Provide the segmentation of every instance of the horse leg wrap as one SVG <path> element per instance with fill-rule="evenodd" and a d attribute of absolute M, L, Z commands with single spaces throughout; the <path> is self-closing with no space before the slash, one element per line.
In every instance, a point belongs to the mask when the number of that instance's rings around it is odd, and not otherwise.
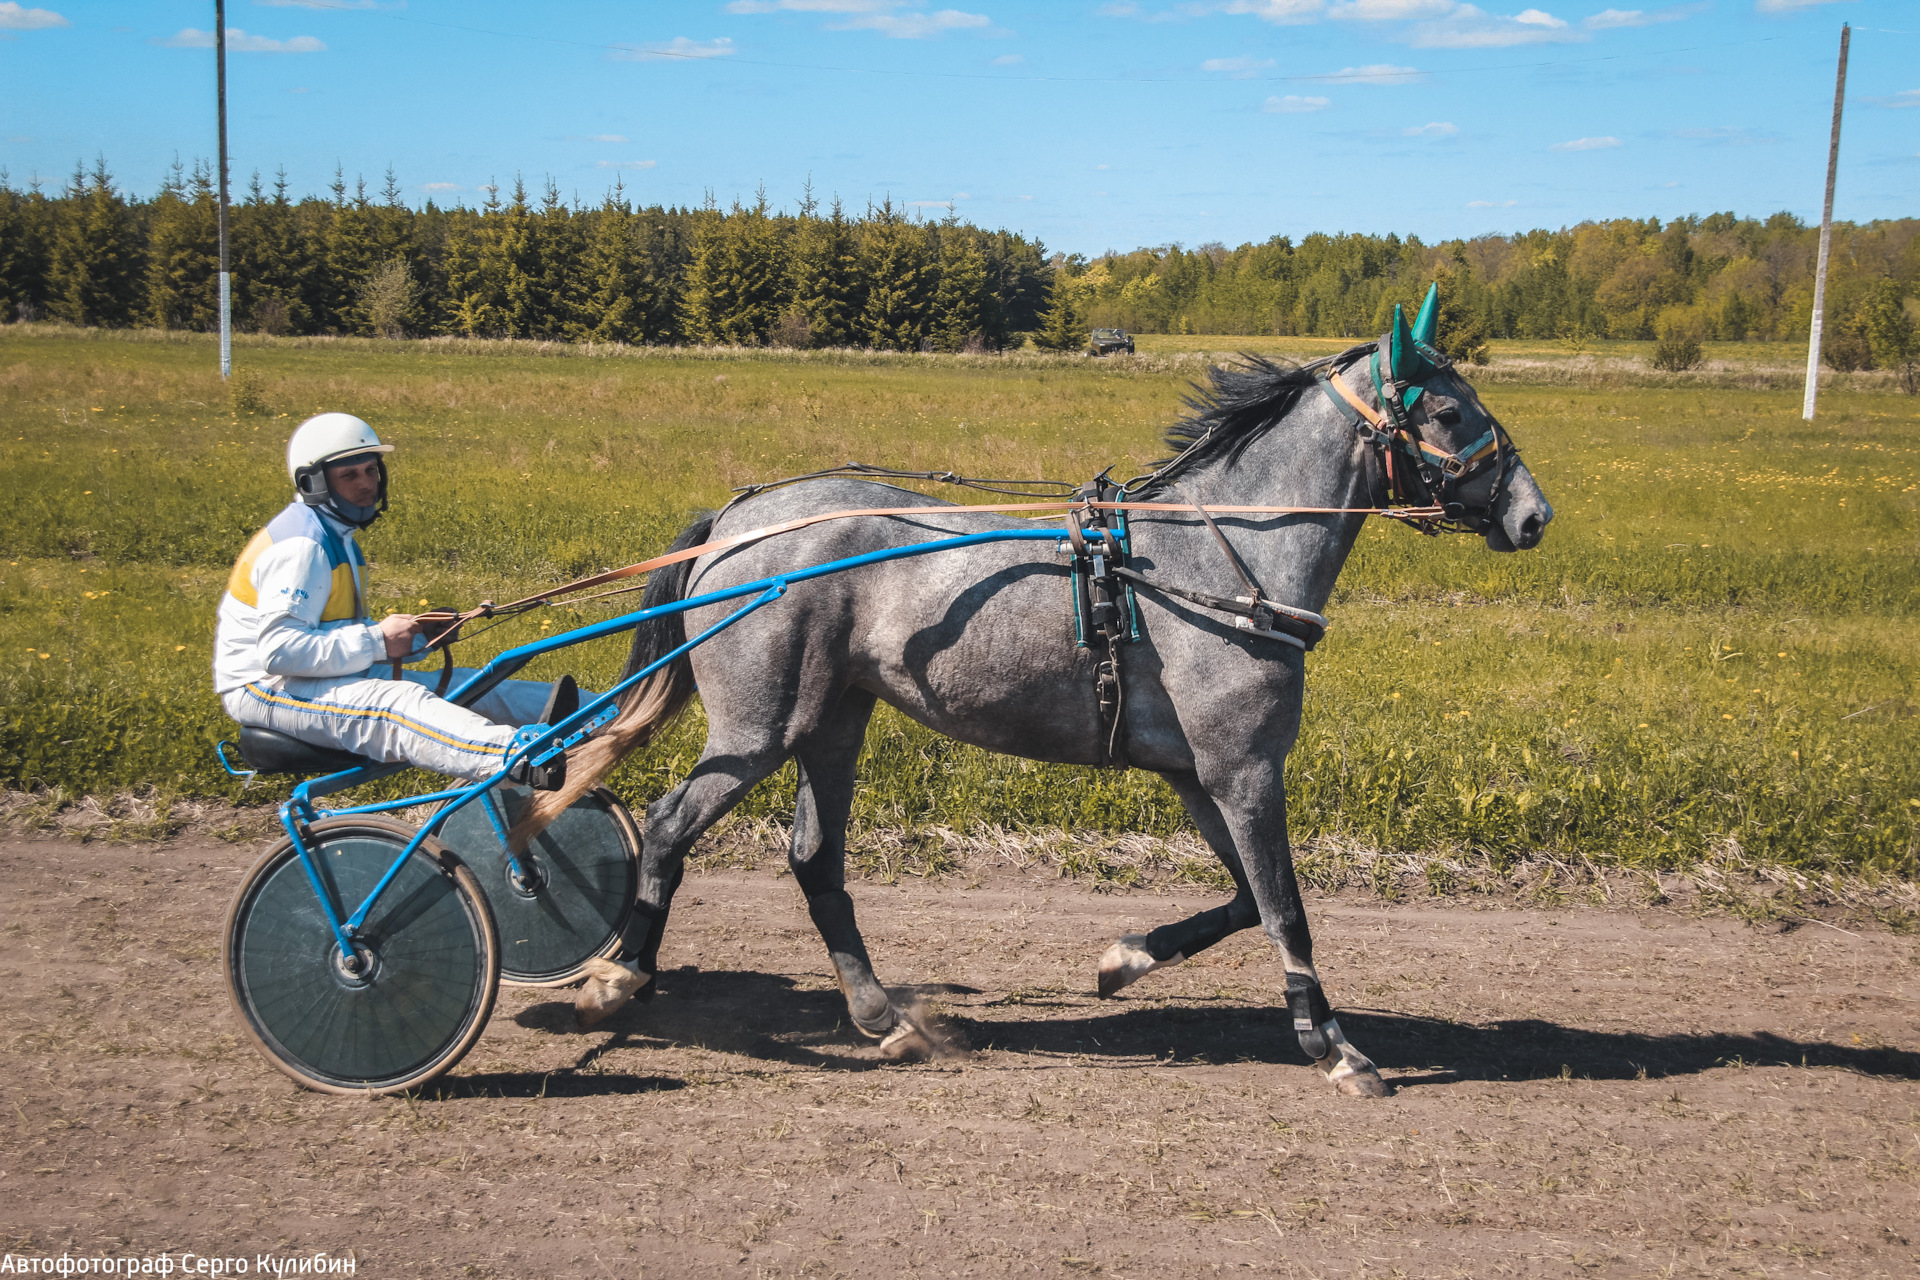
<path fill-rule="evenodd" d="M 869 1035 L 882 1036 L 892 1028 L 896 1019 L 890 1000 L 873 975 L 869 956 L 859 933 L 850 896 L 843 890 L 833 890 L 810 896 L 807 900 L 810 915 L 827 947 L 848 1005 L 849 1015 L 860 1030 Z"/>
<path fill-rule="evenodd" d="M 1333 1048 L 1324 1029 L 1334 1016 L 1318 982 L 1306 975 L 1289 973 L 1288 980 L 1287 1000 L 1298 1042 L 1303 1051 L 1317 1063 L 1325 1059 Z"/>
<path fill-rule="evenodd" d="M 624 928 L 616 957 L 622 963 L 640 962 L 641 970 L 651 973 L 655 971 L 657 957 L 668 914 L 668 907 L 656 908 L 642 902 L 636 902 Z M 636 993 L 635 998 L 643 1003 L 653 1000 L 657 984 L 650 982 Z"/>

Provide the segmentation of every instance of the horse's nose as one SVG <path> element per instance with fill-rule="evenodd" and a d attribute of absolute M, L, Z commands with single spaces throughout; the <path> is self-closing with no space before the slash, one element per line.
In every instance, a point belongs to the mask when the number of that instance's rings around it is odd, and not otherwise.
<path fill-rule="evenodd" d="M 1530 547 L 1537 544 L 1543 535 L 1546 522 L 1539 513 L 1529 513 L 1521 523 L 1518 545 L 1522 547 Z"/>

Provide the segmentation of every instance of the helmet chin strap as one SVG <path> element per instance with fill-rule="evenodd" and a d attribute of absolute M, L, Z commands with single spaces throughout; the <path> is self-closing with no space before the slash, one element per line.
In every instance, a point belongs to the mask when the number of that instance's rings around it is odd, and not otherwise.
<path fill-rule="evenodd" d="M 359 529 L 365 529 L 377 520 L 385 505 L 361 506 L 347 502 L 344 498 L 337 494 L 331 494 L 325 504 L 327 510 L 345 522 Z"/>

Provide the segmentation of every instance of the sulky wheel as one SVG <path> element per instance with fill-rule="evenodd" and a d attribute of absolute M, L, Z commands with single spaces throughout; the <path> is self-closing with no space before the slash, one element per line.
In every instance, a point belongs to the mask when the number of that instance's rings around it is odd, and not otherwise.
<path fill-rule="evenodd" d="M 510 829 L 533 795 L 523 787 L 502 784 L 450 815 L 437 837 L 473 869 L 492 907 L 502 943 L 502 981 L 521 986 L 560 986 L 579 979 L 588 960 L 610 953 L 617 945 L 636 898 L 640 841 L 635 825 L 619 798 L 602 786 L 584 795 L 535 838 L 520 865 L 526 877 L 516 877 L 494 824 Z"/>
<path fill-rule="evenodd" d="M 426 1084 L 456 1063 L 481 1035 L 492 1010 L 499 974 L 499 947 L 493 916 L 472 872 L 431 838 L 416 849 L 381 895 L 357 936 L 358 970 L 348 970 L 302 859 L 288 839 L 275 846 L 250 872 L 231 907 L 225 933 L 224 966 L 230 991 L 248 1033 L 273 1064 L 306 1087 L 333 1093 L 389 1093 Z M 349 818 L 318 822 L 309 829 L 318 872 L 342 917 L 352 915 L 416 833 L 406 825 L 379 819 Z"/>

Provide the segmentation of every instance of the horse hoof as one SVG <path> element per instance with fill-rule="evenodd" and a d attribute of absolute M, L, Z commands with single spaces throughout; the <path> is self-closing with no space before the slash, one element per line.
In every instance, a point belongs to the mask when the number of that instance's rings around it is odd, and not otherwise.
<path fill-rule="evenodd" d="M 586 979 L 575 1000 L 577 1026 L 581 1030 L 589 1029 L 619 1010 L 639 991 L 651 982 L 652 975 L 620 963 L 603 958 L 594 958 L 585 965 Z"/>
<path fill-rule="evenodd" d="M 1103 998 L 1109 997 L 1159 968 L 1180 963 L 1185 958 L 1178 954 L 1165 961 L 1156 961 L 1146 949 L 1146 935 L 1126 935 L 1111 945 L 1100 961 L 1098 977 L 1098 995 Z"/>
<path fill-rule="evenodd" d="M 1335 1053 L 1333 1065 L 1321 1067 L 1327 1078 L 1341 1094 L 1352 1097 L 1381 1098 L 1387 1096 L 1386 1084 L 1375 1068 L 1370 1063 L 1357 1067 Z"/>
<path fill-rule="evenodd" d="M 923 1030 L 903 1017 L 898 1022 L 893 1030 L 880 1043 L 878 1051 L 883 1058 L 899 1062 L 924 1062 L 932 1060 L 936 1055 L 934 1046 Z"/>

